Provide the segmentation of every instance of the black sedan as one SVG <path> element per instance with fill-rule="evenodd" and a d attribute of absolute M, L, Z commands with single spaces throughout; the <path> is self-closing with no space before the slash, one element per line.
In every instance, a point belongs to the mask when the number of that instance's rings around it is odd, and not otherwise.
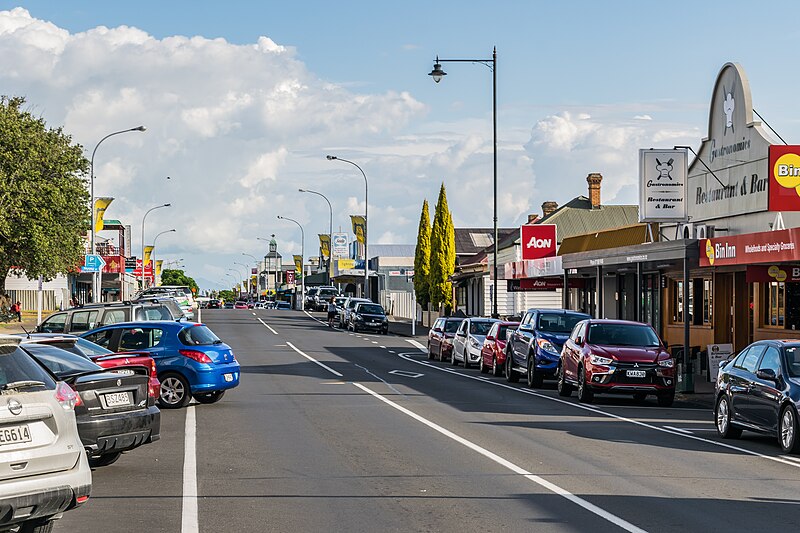
<path fill-rule="evenodd" d="M 81 356 L 63 350 L 55 346 L 33 342 L 24 342 L 19 346 L 58 379 L 67 383 L 79 394 L 80 400 L 75 409 L 78 431 L 91 466 L 96 467 L 109 465 L 117 460 L 123 451 L 127 451 L 160 439 L 160 411 L 155 405 L 156 398 L 149 394 L 149 369 L 142 367 L 131 367 L 123 369 L 105 369 Z"/>
<path fill-rule="evenodd" d="M 388 334 L 388 320 L 384 310 L 381 305 L 369 302 L 358 302 L 349 316 L 349 321 L 348 328 L 354 332 L 365 330 L 373 330 L 384 334 Z"/>
<path fill-rule="evenodd" d="M 719 375 L 716 385 L 717 398 L 715 410 L 715 422 L 718 433 L 724 438 L 738 438 L 744 429 L 777 436 L 784 453 L 796 453 L 800 451 L 800 439 L 798 435 L 798 408 L 800 404 L 800 344 L 797 340 L 777 341 L 771 340 L 754 342 L 732 359 L 721 363 Z"/>

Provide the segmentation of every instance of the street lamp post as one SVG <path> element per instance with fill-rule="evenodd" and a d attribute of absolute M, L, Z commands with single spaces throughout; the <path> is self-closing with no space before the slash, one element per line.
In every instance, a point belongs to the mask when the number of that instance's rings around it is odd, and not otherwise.
<path fill-rule="evenodd" d="M 243 283 L 242 277 L 240 271 L 237 270 L 239 269 L 233 269 L 231 268 L 227 270 L 230 272 L 235 272 L 239 278 L 239 285 L 240 287 L 244 284 Z M 241 295 L 241 290 L 240 288 L 239 295 Z"/>
<path fill-rule="evenodd" d="M 493 126 L 493 244 L 493 279 L 494 293 L 492 309 L 492 315 L 495 319 L 499 316 L 497 303 L 498 297 L 498 265 L 497 261 L 498 245 L 498 213 L 497 190 L 498 183 L 497 174 L 497 107 L 496 90 L 497 86 L 496 67 L 496 46 L 493 50 L 491 59 L 440 59 L 437 54 L 433 69 L 429 74 L 433 79 L 435 83 L 439 83 L 446 74 L 441 67 L 441 63 L 450 62 L 466 62 L 483 64 L 491 70 L 492 74 L 492 104 Z"/>
<path fill-rule="evenodd" d="M 161 232 L 157 234 L 153 240 L 153 250 L 151 253 L 151 261 L 153 262 L 154 284 L 155 282 L 155 275 L 156 277 L 155 267 L 156 263 L 155 262 L 155 255 L 154 253 L 157 240 L 160 236 L 166 233 L 176 232 L 176 229 L 169 229 L 171 230 L 166 230 Z"/>
<path fill-rule="evenodd" d="M 95 207 L 94 203 L 95 199 L 94 192 L 94 158 L 97 150 L 102 142 L 110 137 L 124 133 L 136 131 L 142 132 L 146 131 L 146 126 L 137 126 L 139 127 L 114 132 L 107 135 L 100 140 L 93 149 L 90 161 L 90 204 L 91 216 L 90 239 L 91 255 L 96 254 L 95 237 Z M 98 302 L 100 290 L 102 272 L 92 274 L 92 302 Z"/>
<path fill-rule="evenodd" d="M 144 256 L 145 244 L 145 224 L 146 218 L 149 213 L 154 210 L 171 206 L 171 202 L 157 206 L 153 207 L 146 211 L 143 217 L 142 226 L 142 245 L 142 260 L 141 279 L 142 287 L 141 286 L 142 293 L 145 289 L 145 260 Z"/>
<path fill-rule="evenodd" d="M 301 234 L 301 269 L 304 262 L 304 230 L 301 224 L 296 220 L 278 215 L 277 218 L 282 220 L 286 220 L 294 223 L 300 228 Z M 301 272 L 301 296 L 299 297 L 300 303 L 300 310 L 303 311 L 304 310 L 305 288 L 305 277 L 304 272 Z"/>
<path fill-rule="evenodd" d="M 268 255 L 264 255 L 264 273 L 265 271 L 264 280 L 264 290 L 267 295 L 268 299 L 269 283 L 268 257 Z M 271 239 L 263 238 L 258 236 L 257 239 L 268 243 L 268 245 L 271 241 Z"/>
<path fill-rule="evenodd" d="M 337 160 L 348 163 L 358 168 L 365 180 L 365 208 L 364 241 L 364 290 L 362 296 L 368 299 L 368 275 L 369 277 L 368 264 L 369 259 L 368 254 L 368 232 L 367 230 L 369 221 L 368 220 L 368 182 L 366 174 L 360 166 L 354 162 L 331 155 L 327 155 L 327 160 Z"/>
<path fill-rule="evenodd" d="M 236 284 L 236 280 L 233 276 L 226 272 L 225 275 L 226 276 L 230 278 L 234 284 Z"/>
<path fill-rule="evenodd" d="M 330 265 L 331 265 L 333 248 L 332 231 L 332 207 L 331 203 L 327 197 L 323 194 L 319 192 L 311 190 L 303 189 L 302 188 L 297 191 L 304 193 L 309 193 L 317 195 L 323 198 L 327 203 L 329 207 L 329 212 L 330 216 L 329 223 L 329 260 L 328 267 L 326 270 L 326 278 L 329 285 L 331 284 L 331 280 L 330 275 L 331 270 Z"/>
<path fill-rule="evenodd" d="M 237 262 L 234 262 L 235 265 L 244 267 L 245 271 L 245 277 L 242 279 L 247 281 L 247 288 L 248 296 L 250 292 L 249 279 L 249 267 L 245 264 Z"/>
<path fill-rule="evenodd" d="M 242 255 L 250 258 L 253 259 L 256 268 L 257 274 L 255 275 L 258 275 L 258 259 L 254 256 L 250 254 L 244 253 L 242 253 Z M 256 291 L 256 299 L 258 299 L 258 279 L 257 277 L 255 289 Z M 252 275 L 251 272 L 250 275 Z"/>

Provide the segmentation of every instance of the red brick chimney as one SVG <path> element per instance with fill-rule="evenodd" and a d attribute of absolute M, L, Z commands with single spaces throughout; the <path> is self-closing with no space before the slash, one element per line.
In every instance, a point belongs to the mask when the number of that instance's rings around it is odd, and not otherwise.
<path fill-rule="evenodd" d="M 589 197 L 593 209 L 598 209 L 601 205 L 601 189 L 602 175 L 599 173 L 590 173 L 587 177 L 587 182 L 589 186 Z"/>
<path fill-rule="evenodd" d="M 547 201 L 542 203 L 542 208 L 543 218 L 548 216 L 558 209 L 558 203 L 554 201 Z"/>
<path fill-rule="evenodd" d="M 540 217 L 536 214 L 529 214 L 528 217 L 527 224 L 531 224 L 536 223 L 536 222 L 539 218 Z"/>

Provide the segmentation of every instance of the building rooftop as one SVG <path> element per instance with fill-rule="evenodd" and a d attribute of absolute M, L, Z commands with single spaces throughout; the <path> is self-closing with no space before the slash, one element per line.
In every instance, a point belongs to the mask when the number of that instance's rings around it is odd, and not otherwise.
<path fill-rule="evenodd" d="M 456 257 L 472 256 L 488 247 L 493 246 L 493 228 L 455 228 Z M 519 234 L 519 228 L 498 228 L 498 245 L 511 234 Z"/>

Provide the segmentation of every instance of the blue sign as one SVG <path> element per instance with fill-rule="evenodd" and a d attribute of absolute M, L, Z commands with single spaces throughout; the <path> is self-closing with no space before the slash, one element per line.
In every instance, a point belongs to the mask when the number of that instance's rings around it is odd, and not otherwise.
<path fill-rule="evenodd" d="M 82 272 L 92 273 L 96 272 L 100 272 L 106 264 L 106 263 L 100 255 L 90 255 L 85 255 L 85 263 L 82 269 Z"/>

